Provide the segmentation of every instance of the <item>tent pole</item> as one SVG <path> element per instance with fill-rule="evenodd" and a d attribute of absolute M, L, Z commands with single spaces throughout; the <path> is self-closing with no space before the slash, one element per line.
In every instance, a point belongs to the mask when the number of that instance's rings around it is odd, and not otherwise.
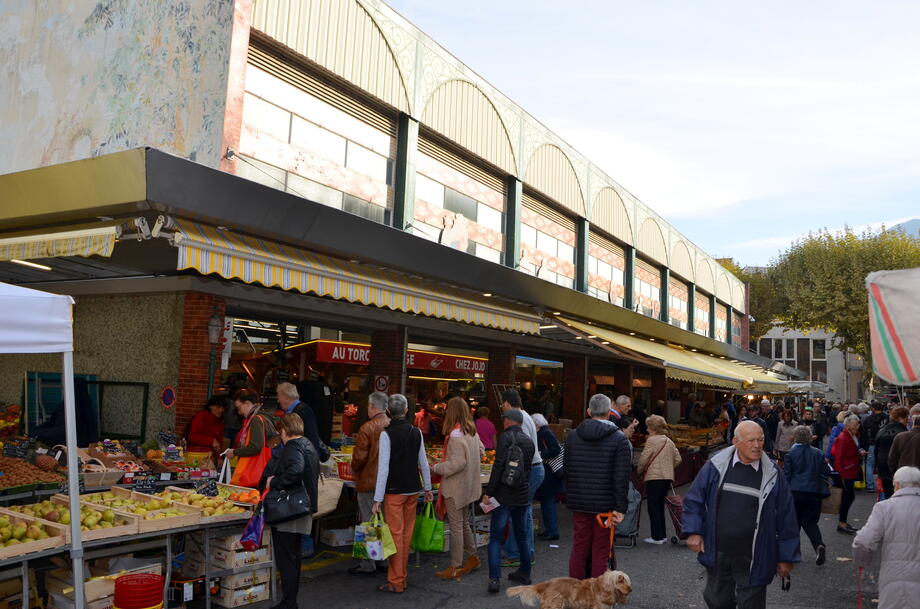
<path fill-rule="evenodd" d="M 73 562 L 74 590 L 75 607 L 85 607 L 84 573 L 83 551 L 81 535 L 79 471 L 78 465 L 74 384 L 73 351 L 63 352 L 63 379 L 67 457 L 68 490 L 71 521 L 71 557 Z"/>

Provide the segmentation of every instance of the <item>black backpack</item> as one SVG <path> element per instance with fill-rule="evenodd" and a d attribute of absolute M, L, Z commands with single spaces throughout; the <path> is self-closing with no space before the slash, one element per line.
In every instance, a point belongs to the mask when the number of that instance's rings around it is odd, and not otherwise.
<path fill-rule="evenodd" d="M 501 477 L 501 482 L 507 486 L 513 488 L 520 488 L 528 483 L 525 478 L 525 473 L 523 461 L 524 457 L 523 452 L 516 440 L 516 434 L 512 433 L 511 438 L 512 443 L 508 450 L 508 457 L 503 471 Z"/>

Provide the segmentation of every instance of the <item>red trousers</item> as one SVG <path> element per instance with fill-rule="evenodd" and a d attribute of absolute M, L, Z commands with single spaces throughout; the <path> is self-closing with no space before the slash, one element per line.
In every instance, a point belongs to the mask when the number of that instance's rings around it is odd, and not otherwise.
<path fill-rule="evenodd" d="M 573 529 L 573 541 L 569 564 L 569 576 L 578 580 L 598 577 L 607 570 L 608 561 L 610 550 L 610 529 L 600 526 L 597 521 L 596 514 L 573 511 L 572 515 Z"/>

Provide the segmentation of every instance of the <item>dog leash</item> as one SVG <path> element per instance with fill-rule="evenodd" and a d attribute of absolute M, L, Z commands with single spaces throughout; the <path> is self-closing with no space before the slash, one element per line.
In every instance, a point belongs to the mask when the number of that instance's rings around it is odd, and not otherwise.
<path fill-rule="evenodd" d="M 616 524 L 613 518 L 613 512 L 607 512 L 609 513 L 596 514 L 597 524 L 603 528 L 608 528 L 610 532 L 610 539 L 608 559 L 608 568 L 611 570 L 616 570 L 615 543 L 615 534 Z"/>

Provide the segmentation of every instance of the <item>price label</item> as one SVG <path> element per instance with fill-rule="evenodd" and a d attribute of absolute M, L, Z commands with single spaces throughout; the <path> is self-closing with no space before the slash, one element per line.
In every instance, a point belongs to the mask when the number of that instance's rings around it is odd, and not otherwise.
<path fill-rule="evenodd" d="M 160 480 L 163 481 L 169 481 L 171 478 L 171 473 L 167 472 L 165 472 L 160 474 Z"/>
<path fill-rule="evenodd" d="M 157 492 L 157 481 L 155 477 L 147 476 L 135 476 L 133 489 L 138 492 L 143 493 L 152 494 Z"/>
<path fill-rule="evenodd" d="M 193 586 L 191 582 L 187 582 L 183 584 L 183 602 L 185 602 L 193 600 Z"/>
<path fill-rule="evenodd" d="M 26 459 L 28 455 L 28 448 L 21 446 L 5 446 L 3 449 L 3 454 L 5 457 L 19 459 Z"/>
<path fill-rule="evenodd" d="M 84 475 L 80 473 L 78 487 L 79 485 L 79 494 L 84 494 L 86 491 Z M 60 493 L 69 495 L 69 483 L 67 479 L 66 479 L 60 483 Z"/>

